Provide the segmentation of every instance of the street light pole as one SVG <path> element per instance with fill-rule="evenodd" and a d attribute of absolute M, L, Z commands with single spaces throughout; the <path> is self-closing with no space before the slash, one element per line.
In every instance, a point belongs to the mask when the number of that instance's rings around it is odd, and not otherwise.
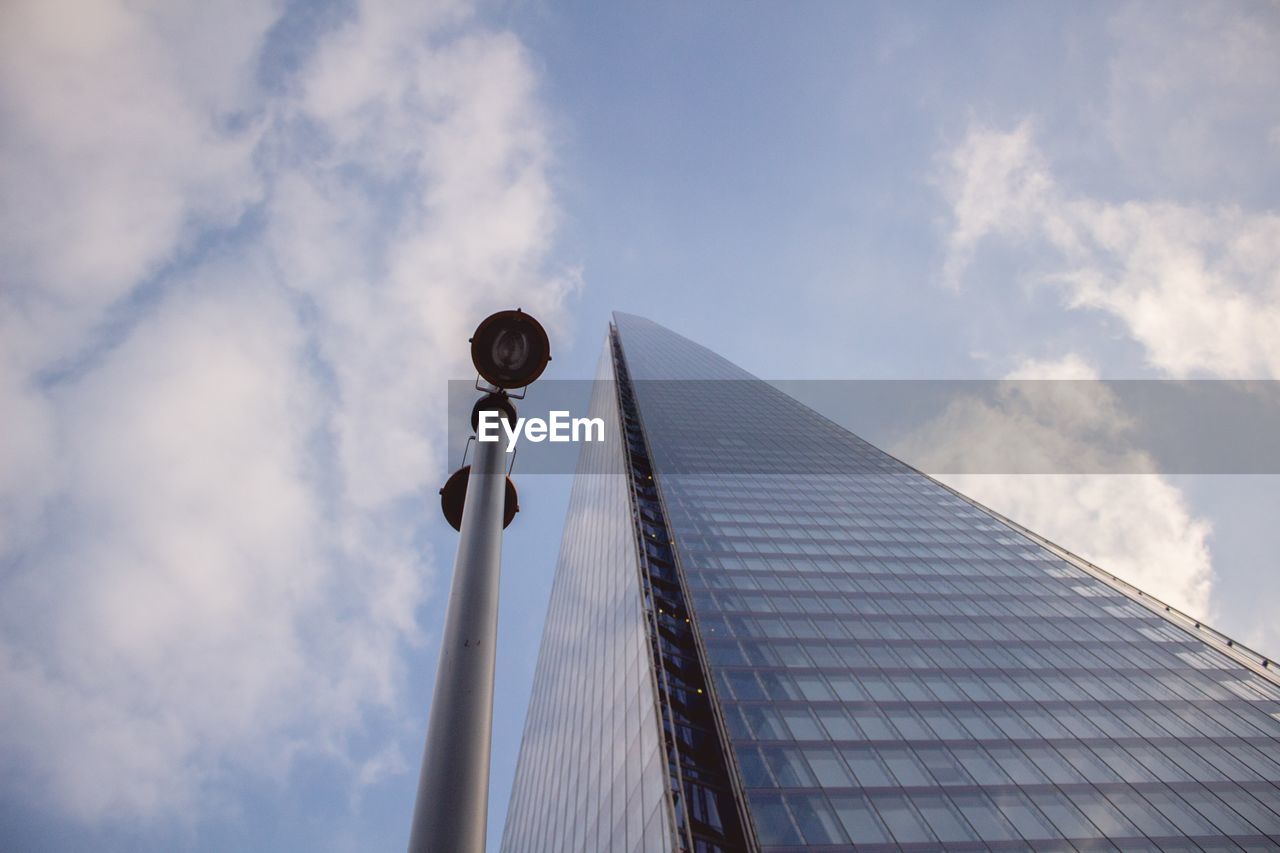
<path fill-rule="evenodd" d="M 460 532 L 409 842 L 409 853 L 483 853 L 485 847 L 496 650 L 502 532 L 518 510 L 515 490 L 507 476 L 503 442 L 477 440 L 473 465 L 456 471 L 441 490 L 442 508 L 449 523 Z M 494 313 L 481 323 L 470 341 L 472 358 L 478 373 L 492 387 L 472 411 L 472 429 L 476 430 L 482 412 L 493 411 L 513 425 L 517 415 L 506 391 L 526 387 L 542 373 L 550 359 L 549 339 L 538 321 L 518 309 Z"/>
<path fill-rule="evenodd" d="M 468 478 L 460 534 L 409 845 L 410 853 L 482 853 L 485 847 L 501 547 L 506 479 L 502 442 L 477 442 L 473 466 Z"/>

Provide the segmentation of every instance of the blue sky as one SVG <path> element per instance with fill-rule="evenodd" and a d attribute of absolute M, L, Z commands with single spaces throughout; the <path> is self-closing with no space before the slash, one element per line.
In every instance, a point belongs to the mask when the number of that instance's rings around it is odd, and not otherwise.
<path fill-rule="evenodd" d="M 401 848 L 406 839 L 455 535 L 437 514 L 434 492 L 456 462 L 444 439 L 445 380 L 466 375 L 466 337 L 488 311 L 519 304 L 548 322 L 556 351 L 548 377 L 590 377 L 613 309 L 645 314 L 767 378 L 1151 377 L 1280 378 L 1280 8 L 1273 3 L 961 4 L 786 3 L 606 4 L 369 2 L 156 4 L 21 1 L 0 11 L 0 409 L 0 847 L 25 850 L 376 850 Z M 979 478 L 957 483 L 977 497 L 1270 654 L 1277 654 L 1276 477 Z M 566 477 L 522 479 L 522 513 L 507 535 L 490 836 L 499 836 L 567 495 Z M 1042 412 L 956 411 L 948 428 L 977 438 L 991 418 L 1015 419 L 1034 444 Z M 923 465 L 946 466 L 923 432 L 892 449 Z"/>

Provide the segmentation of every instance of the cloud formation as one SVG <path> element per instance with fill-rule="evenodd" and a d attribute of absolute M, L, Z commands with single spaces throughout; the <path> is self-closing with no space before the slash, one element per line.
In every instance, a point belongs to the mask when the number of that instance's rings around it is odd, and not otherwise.
<path fill-rule="evenodd" d="M 1023 466 L 1030 470 L 1117 470 L 1147 472 L 1130 474 L 1045 474 L 1023 475 L 963 474 L 938 475 L 945 483 L 1172 605 L 1203 618 L 1209 613 L 1213 567 L 1207 543 L 1211 525 L 1191 513 L 1180 490 L 1159 474 L 1151 456 L 1132 444 L 1131 426 L 1116 395 L 1100 382 L 1037 383 L 1034 393 L 1027 393 L 1028 384 L 1016 381 L 1004 386 L 995 399 L 957 399 L 933 420 L 898 440 L 893 452 L 926 472 Z M 1057 361 L 1027 361 L 1006 378 L 1014 380 L 1097 380 L 1097 371 L 1078 355 L 1071 354 Z"/>
<path fill-rule="evenodd" d="M 1033 248 L 1043 253 L 1034 274 L 1042 281 L 1060 287 L 1068 307 L 1098 310 L 1115 318 L 1144 349 L 1149 365 L 1172 377 L 1280 378 L 1280 216 L 1270 211 L 1248 212 L 1236 206 L 1201 206 L 1158 201 L 1109 202 L 1074 193 L 1059 184 L 1034 140 L 1032 122 L 1024 121 L 1009 132 L 976 125 L 945 158 L 941 183 L 954 220 L 946 239 L 945 280 L 959 288 L 965 272 L 983 243 L 997 243 L 1004 248 Z"/>
<path fill-rule="evenodd" d="M 331 752 L 367 768 L 399 766 L 384 744 L 350 746 L 369 714 L 396 714 L 402 649 L 420 637 L 414 613 L 428 591 L 432 567 L 421 553 L 423 501 L 442 473 L 437 447 L 447 377 L 464 374 L 465 338 L 476 317 L 516 301 L 558 327 L 572 279 L 547 270 L 557 213 L 549 183 L 548 133 L 530 60 L 515 37 L 482 25 L 466 3 L 362 2 L 317 24 L 314 10 L 257 3 L 143 7 L 125 2 L 57 3 L 7 3 L 0 32 L 0 179 L 6 198 L 0 235 L 0 407 L 7 415 L 0 456 L 0 753 L 7 792 L 81 819 L 172 816 L 200 799 L 220 802 L 219 780 L 240 771 L 281 776 L 300 751 Z"/>
<path fill-rule="evenodd" d="M 1280 75 L 1280 16 L 1273 4 L 1202 3 L 1172 7 L 1136 2 L 1119 7 L 1107 25 L 1110 42 L 1103 88 L 1082 131 L 1095 131 L 1100 149 L 1083 156 L 1079 136 L 1060 145 L 1067 159 L 1093 156 L 1088 191 L 1047 153 L 1033 116 L 998 127 L 978 122 L 940 158 L 937 181 L 949 211 L 942 278 L 955 290 L 981 287 L 969 273 L 983 253 L 1018 258 L 1017 267 L 1031 284 L 1057 289 L 1065 308 L 1093 312 L 1138 343 L 1147 366 L 1160 377 L 1280 378 L 1280 216 L 1271 208 L 1243 206 L 1276 173 L 1274 157 L 1280 111 L 1272 94 Z M 1156 473 L 1134 477 L 951 477 L 949 481 L 1007 515 L 1193 614 L 1209 614 L 1212 567 L 1206 544 L 1209 526 L 1192 514 L 1179 490 Z M 970 452 L 1037 453 L 1069 459 L 1096 453 L 1131 453 L 1126 469 L 1142 462 L 1141 450 L 1127 446 L 1122 417 L 1099 420 L 1119 429 L 1100 433 L 1085 420 L 1064 438 L 1060 422 L 1048 430 L 1035 406 L 1014 396 L 993 405 L 956 406 L 929 429 L 951 431 L 947 446 L 966 446 Z M 1054 362 L 1026 362 L 1033 375 L 1067 378 L 1094 374 L 1083 357 L 1061 353 Z M 908 441 L 915 459 L 936 470 L 947 467 L 925 430 Z M 1001 436 L 1022 435 L 1026 446 L 990 448 L 982 438 L 995 423 Z M 1078 412 L 1107 411 L 1115 401 L 1078 400 Z M 1116 180 L 1100 185 L 1098 177 L 1110 173 Z"/>

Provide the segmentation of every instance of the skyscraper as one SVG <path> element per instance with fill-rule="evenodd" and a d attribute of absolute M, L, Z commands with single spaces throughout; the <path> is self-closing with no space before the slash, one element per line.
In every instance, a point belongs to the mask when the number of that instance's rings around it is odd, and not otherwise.
<path fill-rule="evenodd" d="M 1280 844 L 1280 688 L 1271 663 L 910 468 L 707 350 L 645 319 L 618 314 L 603 355 L 590 411 L 622 440 L 582 446 L 502 844 L 502 851 L 675 851 L 836 849 L 901 850 L 1177 850 L 1274 849 Z"/>

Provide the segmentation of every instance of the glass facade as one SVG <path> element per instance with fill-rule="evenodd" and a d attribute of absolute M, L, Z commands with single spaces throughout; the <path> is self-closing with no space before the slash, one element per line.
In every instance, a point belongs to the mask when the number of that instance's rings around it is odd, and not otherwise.
<path fill-rule="evenodd" d="M 1156 605 L 892 458 L 696 344 L 641 318 L 617 314 L 616 340 L 623 396 L 632 395 L 673 554 L 678 583 L 734 792 L 720 805 L 741 810 L 747 849 L 986 850 L 1174 850 L 1275 849 L 1280 843 L 1280 688 L 1272 674 L 1214 636 L 1175 621 Z M 611 849 L 547 841 L 566 827 L 547 827 L 528 850 Z M 522 834 L 514 801 L 507 841 Z M 542 760 L 581 761 L 573 748 Z M 639 570 L 632 556 L 609 570 Z M 519 772 L 527 771 L 528 733 Z M 832 474 L 813 474 L 827 460 Z M 571 618 L 593 618 L 579 607 Z"/>
<path fill-rule="evenodd" d="M 667 853 L 676 849 L 654 674 L 647 636 L 636 545 L 623 450 L 617 440 L 600 443 L 584 443 L 571 496 L 501 848 L 506 853 L 541 851 L 601 851 Z M 589 415 L 606 419 L 606 435 L 618 436 L 620 425 L 614 382 L 600 381 L 595 384 Z M 601 380 L 612 380 L 612 359 L 608 345 L 601 360 Z"/>

